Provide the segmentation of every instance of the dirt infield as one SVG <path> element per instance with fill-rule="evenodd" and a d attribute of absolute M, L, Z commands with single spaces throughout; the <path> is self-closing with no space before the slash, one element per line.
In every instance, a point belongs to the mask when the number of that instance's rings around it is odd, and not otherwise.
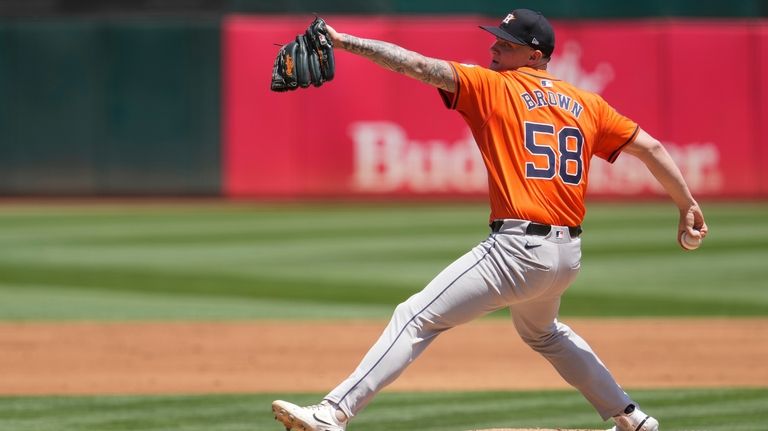
<path fill-rule="evenodd" d="M 326 391 L 347 376 L 383 328 L 385 322 L 344 322 L 98 323 L 0 323 L 0 395 L 37 394 L 121 394 Z M 624 387 L 636 388 L 703 387 L 729 386 L 768 387 L 768 319 L 727 319 L 605 320 L 569 319 L 568 323 L 590 342 Z M 413 366 L 392 386 L 391 390 L 506 390 L 562 388 L 568 387 L 549 365 L 518 339 L 509 320 L 482 320 L 452 330 L 441 336 Z"/>

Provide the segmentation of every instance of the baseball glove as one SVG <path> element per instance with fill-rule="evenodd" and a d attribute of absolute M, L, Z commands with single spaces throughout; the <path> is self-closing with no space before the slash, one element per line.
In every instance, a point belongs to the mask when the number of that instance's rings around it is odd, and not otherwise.
<path fill-rule="evenodd" d="M 280 92 L 294 90 L 300 87 L 305 89 L 311 85 L 317 87 L 321 86 L 324 82 L 332 80 L 335 74 L 335 65 L 332 41 L 328 35 L 325 21 L 317 16 L 303 34 L 297 35 L 294 41 L 282 46 L 274 62 L 271 84 L 271 91 Z"/>

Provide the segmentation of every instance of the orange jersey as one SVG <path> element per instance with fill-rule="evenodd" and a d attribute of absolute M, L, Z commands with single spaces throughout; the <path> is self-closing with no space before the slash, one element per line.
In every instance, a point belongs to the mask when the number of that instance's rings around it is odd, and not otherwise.
<path fill-rule="evenodd" d="M 554 78 L 545 71 L 525 67 L 511 71 L 497 72 L 481 67 L 451 62 L 458 83 L 455 93 L 440 91 L 446 106 L 461 113 L 471 130 L 481 152 L 488 174 L 491 220 L 513 218 L 555 225 L 570 226 L 580 225 L 585 215 L 584 202 L 591 156 L 596 155 L 612 163 L 617 158 L 622 148 L 634 140 L 639 130 L 636 123 L 618 113 L 598 95 L 579 89 L 568 83 Z"/>

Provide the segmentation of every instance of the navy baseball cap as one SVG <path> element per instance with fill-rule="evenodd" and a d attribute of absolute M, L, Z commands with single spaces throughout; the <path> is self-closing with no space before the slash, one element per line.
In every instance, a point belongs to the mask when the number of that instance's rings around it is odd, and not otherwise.
<path fill-rule="evenodd" d="M 554 50 L 555 40 L 554 30 L 546 18 L 539 12 L 528 9 L 516 9 L 506 15 L 498 27 L 492 26 L 478 26 L 499 38 L 516 44 L 528 46 L 541 51 L 545 57 L 550 57 Z"/>

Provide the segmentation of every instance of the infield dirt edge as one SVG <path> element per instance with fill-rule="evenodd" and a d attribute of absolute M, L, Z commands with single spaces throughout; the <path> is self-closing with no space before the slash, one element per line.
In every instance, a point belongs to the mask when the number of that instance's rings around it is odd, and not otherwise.
<path fill-rule="evenodd" d="M 73 395 L 276 392 L 289 390 L 321 393 L 341 381 L 357 364 L 361 355 L 380 334 L 386 322 L 376 321 L 302 322 L 264 321 L 256 322 L 21 322 L 0 324 L 0 367 L 5 373 L 0 382 L 0 395 Z M 763 365 L 768 349 L 768 319 L 570 319 L 567 323 L 587 339 L 625 388 L 764 387 L 768 384 L 768 369 Z M 458 327 L 441 336 L 389 389 L 393 391 L 440 391 L 541 390 L 570 388 L 547 362 L 517 338 L 511 323 L 503 320 L 483 320 Z"/>

